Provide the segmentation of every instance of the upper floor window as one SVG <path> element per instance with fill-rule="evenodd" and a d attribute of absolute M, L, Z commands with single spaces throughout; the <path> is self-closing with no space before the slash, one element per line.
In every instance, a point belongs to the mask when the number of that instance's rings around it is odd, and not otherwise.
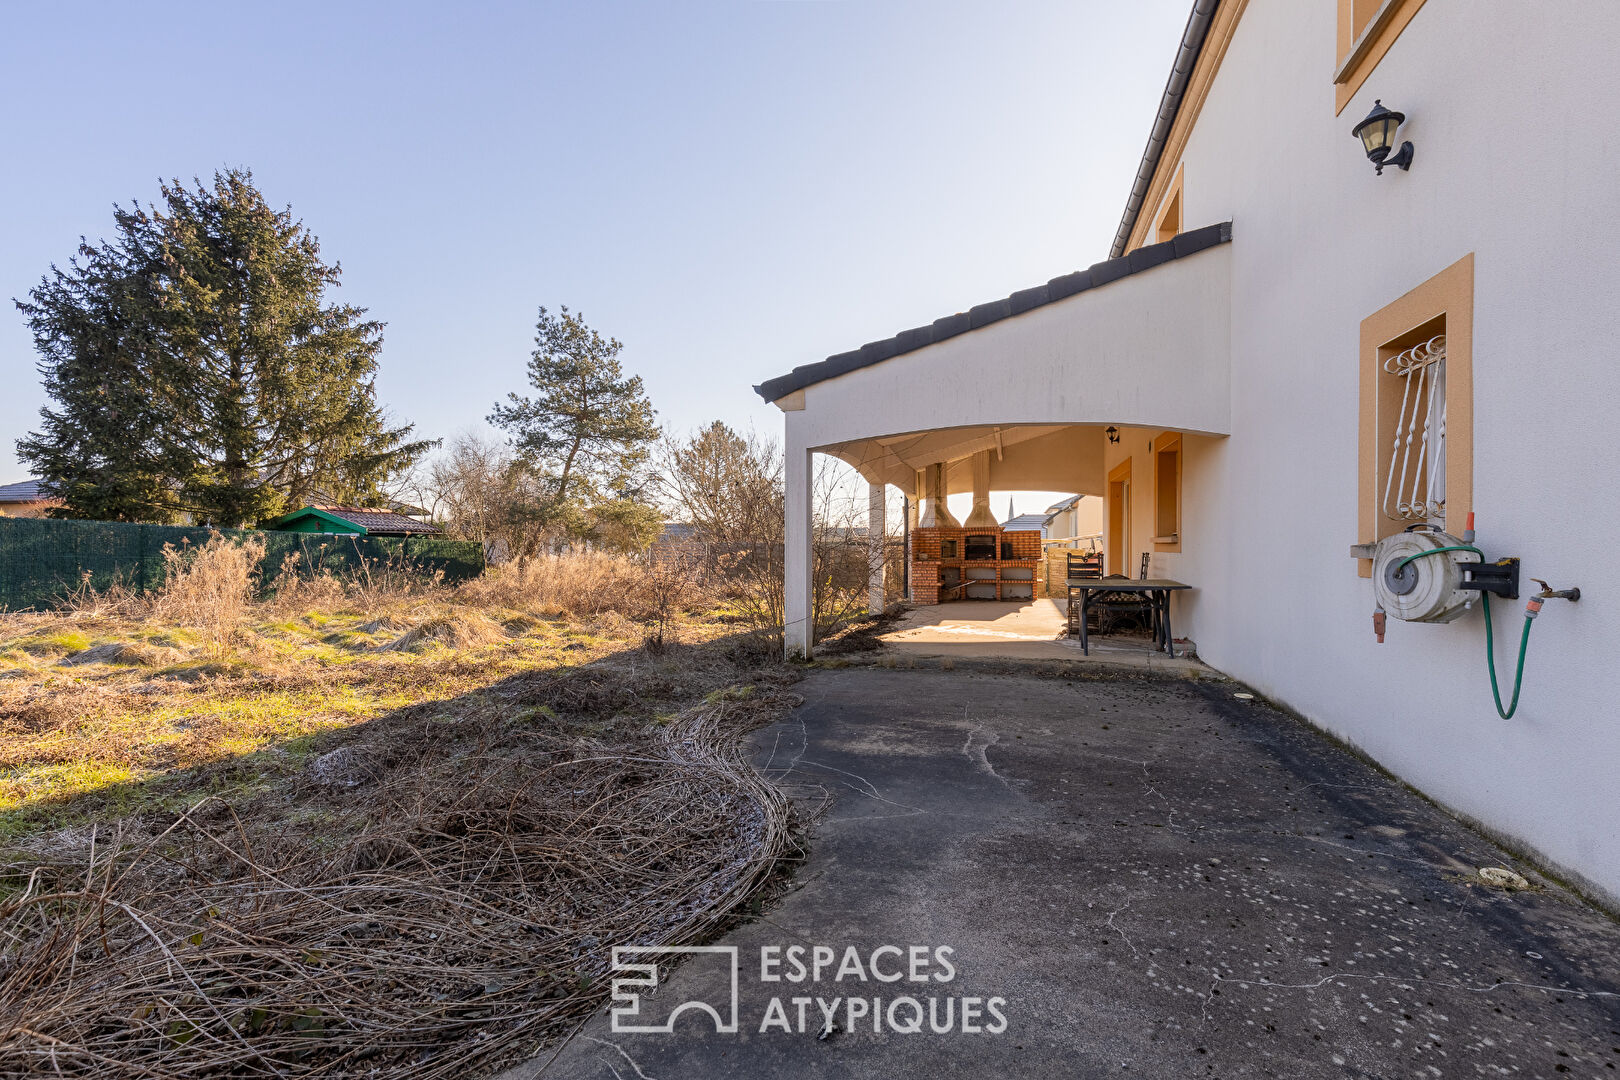
<path fill-rule="evenodd" d="M 1337 67 L 1335 74 L 1336 113 L 1341 112 L 1366 80 L 1422 5 L 1425 0 L 1338 0 Z"/>

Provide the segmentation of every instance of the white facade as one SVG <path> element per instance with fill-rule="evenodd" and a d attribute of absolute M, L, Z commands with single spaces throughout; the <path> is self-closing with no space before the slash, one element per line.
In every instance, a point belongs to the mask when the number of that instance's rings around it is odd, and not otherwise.
<path fill-rule="evenodd" d="M 1610 900 L 1620 897 L 1620 722 L 1616 702 L 1620 612 L 1604 582 L 1620 523 L 1620 451 L 1603 434 L 1620 399 L 1620 197 L 1619 85 L 1620 5 L 1611 1 L 1424 3 L 1341 114 L 1334 111 L 1335 4 L 1326 0 L 1248 0 L 1179 159 L 1185 225 L 1232 222 L 1231 242 L 809 387 L 784 404 L 789 456 L 789 612 L 805 612 L 808 453 L 904 432 L 1028 424 L 1086 424 L 1072 484 L 1023 485 L 1009 472 L 996 488 L 1039 486 L 1104 495 L 1103 476 L 1157 430 L 1183 432 L 1179 550 L 1155 550 L 1155 571 L 1197 586 L 1177 602 L 1176 627 L 1198 641 L 1199 656 L 1352 744 L 1413 786 Z M 1479 610 L 1445 626 L 1390 622 L 1384 645 L 1372 635 L 1373 591 L 1347 552 L 1357 536 L 1360 322 L 1472 252 L 1473 256 L 1473 502 L 1486 556 L 1520 555 L 1525 575 L 1584 590 L 1579 604 L 1551 601 L 1532 632 L 1518 715 L 1501 721 L 1492 706 Z M 1415 143 L 1413 168 L 1376 175 L 1350 130 L 1377 98 L 1408 115 L 1399 137 Z M 1509 686 L 1523 602 L 1497 602 L 1499 668 Z M 1006 391 L 966 392 L 967 381 L 988 352 L 1005 363 Z M 1151 524 L 1133 526 L 1135 550 L 1151 549 Z M 1102 424 L 1128 429 L 1117 445 L 1100 438 Z"/>

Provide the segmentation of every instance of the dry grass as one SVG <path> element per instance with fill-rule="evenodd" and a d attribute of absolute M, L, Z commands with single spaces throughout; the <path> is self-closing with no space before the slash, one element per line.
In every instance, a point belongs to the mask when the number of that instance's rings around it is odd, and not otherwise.
<path fill-rule="evenodd" d="M 624 557 L 597 552 L 582 552 L 563 555 L 544 555 L 516 561 L 460 586 L 458 593 L 466 602 L 481 606 L 495 605 L 532 611 L 584 615 L 614 612 L 636 619 L 652 619 L 671 605 L 698 604 L 703 599 L 694 586 L 671 598 L 670 573 Z M 694 583 L 696 574 L 686 573 L 681 579 Z"/>
<path fill-rule="evenodd" d="M 786 669 L 737 651 L 719 621 L 671 615 L 670 591 L 628 577 L 623 560 L 546 561 L 461 587 L 362 588 L 321 578 L 280 581 L 270 601 L 232 608 L 237 571 L 196 558 L 156 601 L 98 596 L 62 613 L 0 616 L 0 1074 L 58 1070 L 71 1075 L 464 1075 L 524 1057 L 603 1002 L 610 945 L 695 940 L 738 907 L 788 849 L 785 804 L 741 762 L 740 734 L 791 706 Z M 560 610 L 581 588 L 592 602 L 583 613 Z M 665 647 L 647 644 L 662 618 Z"/>
<path fill-rule="evenodd" d="M 265 555 L 265 545 L 259 538 L 236 543 L 215 532 L 202 548 L 188 553 L 166 545 L 164 549 L 165 584 L 154 600 L 154 612 L 160 619 L 204 633 L 213 656 L 221 656 L 228 652 L 236 630 L 245 620 L 257 590 L 258 569 Z"/>

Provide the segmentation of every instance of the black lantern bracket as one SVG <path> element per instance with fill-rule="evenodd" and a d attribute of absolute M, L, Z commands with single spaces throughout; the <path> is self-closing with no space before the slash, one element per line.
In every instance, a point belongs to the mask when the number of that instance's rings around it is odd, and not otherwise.
<path fill-rule="evenodd" d="M 1403 141 L 1399 149 L 1393 156 L 1375 164 L 1375 174 L 1382 175 L 1383 167 L 1398 167 L 1403 171 L 1409 171 L 1414 156 L 1414 144 L 1410 141 Z"/>

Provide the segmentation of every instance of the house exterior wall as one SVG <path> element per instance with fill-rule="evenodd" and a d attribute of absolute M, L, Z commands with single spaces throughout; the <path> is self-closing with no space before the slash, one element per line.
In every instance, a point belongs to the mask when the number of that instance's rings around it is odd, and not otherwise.
<path fill-rule="evenodd" d="M 1620 6 L 1610 2 L 1425 4 L 1346 107 L 1335 115 L 1335 4 L 1250 0 L 1180 159 L 1159 167 L 1184 170 L 1183 213 L 1188 226 L 1232 219 L 1231 438 L 1189 441 L 1184 456 L 1183 551 L 1156 557 L 1156 569 L 1199 587 L 1177 605 L 1176 629 L 1197 639 L 1200 656 L 1341 737 L 1437 800 L 1615 901 L 1620 895 L 1620 724 L 1615 717 L 1620 608 L 1601 586 L 1606 560 L 1620 526 L 1619 455 L 1605 438 L 1620 391 L 1614 343 L 1620 340 L 1620 204 L 1614 197 L 1620 142 L 1610 137 L 1620 111 L 1613 43 L 1620 35 Z M 1374 643 L 1371 587 L 1347 552 L 1358 537 L 1358 330 L 1362 320 L 1473 252 L 1473 503 L 1486 556 L 1522 555 L 1525 574 L 1587 589 L 1580 604 L 1551 601 L 1532 631 L 1521 705 L 1512 721 L 1497 718 L 1486 678 L 1483 622 L 1477 610 L 1446 626 L 1390 622 L 1386 645 Z M 1375 176 L 1350 130 L 1378 98 L 1409 117 L 1399 136 L 1416 144 L 1412 170 Z M 1497 603 L 1501 638 L 1516 640 L 1523 603 Z M 1145 454 L 1145 432 L 1130 430 L 1116 453 Z M 1148 461 L 1138 457 L 1133 473 L 1145 495 Z M 1514 657 L 1504 640 L 1499 663 L 1510 681 Z M 1151 503 L 1135 499 L 1139 529 Z"/>
<path fill-rule="evenodd" d="M 1072 538 L 1093 536 L 1101 533 L 1103 524 L 1103 501 L 1100 496 L 1088 495 L 1080 498 L 1072 507 L 1054 514 L 1042 532 L 1045 539 L 1054 541 L 1067 540 Z"/>
<path fill-rule="evenodd" d="M 1220 245 L 913 352 L 806 387 L 802 407 L 785 412 L 787 440 L 811 449 L 881 435 L 985 424 L 1154 423 L 1210 433 L 1228 432 L 1230 411 L 1227 346 L 1232 299 L 1226 281 L 1231 244 Z M 1017 378 L 1010 377 L 1004 361 L 1017 358 Z M 995 356 L 986 355 L 986 338 L 993 335 Z"/>
<path fill-rule="evenodd" d="M 32 500 L 28 501 L 4 502 L 0 504 L 0 516 L 6 517 L 35 519 L 47 517 L 51 508 L 63 505 L 57 500 Z"/>

